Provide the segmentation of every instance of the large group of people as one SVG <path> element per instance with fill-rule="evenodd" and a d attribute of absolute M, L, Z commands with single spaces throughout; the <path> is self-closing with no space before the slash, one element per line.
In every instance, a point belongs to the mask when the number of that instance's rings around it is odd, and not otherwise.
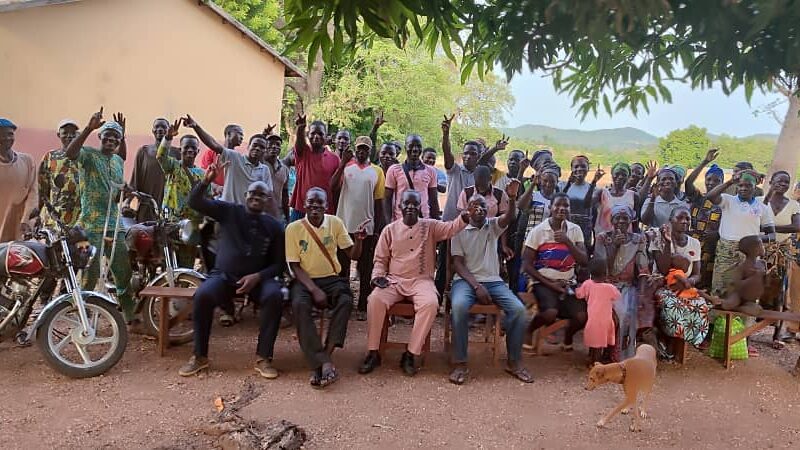
<path fill-rule="evenodd" d="M 610 184 L 600 187 L 606 171 L 599 167 L 592 173 L 588 157 L 576 155 L 562 171 L 549 148 L 509 151 L 506 172 L 495 166 L 497 154 L 509 145 L 505 136 L 490 148 L 480 137 L 462 144 L 458 163 L 450 138 L 452 115 L 441 122 L 444 171 L 435 166 L 439 152 L 413 133 L 404 142 L 377 142 L 383 116 L 377 117 L 369 136 L 352 137 L 346 129 L 329 135 L 326 123 L 297 116 L 294 142 L 283 152 L 283 139 L 271 125 L 249 137 L 245 152 L 236 149 L 246 141 L 241 125 L 227 125 L 221 144 L 189 114 L 172 122 L 158 117 L 152 124 L 153 143 L 137 149 L 129 184 L 122 177 L 127 152 L 124 117 L 120 112 L 105 122 L 102 108 L 81 128 L 75 120 L 63 120 L 56 129 L 62 148 L 47 152 L 37 170 L 31 156 L 13 150 L 16 124 L 0 118 L 0 181 L 5 187 L 0 204 L 0 236 L 4 241 L 19 239 L 28 226 L 26 219 L 40 210 L 45 226 L 54 214 L 67 224 L 83 226 L 94 246 L 108 250 L 114 240 L 124 249 L 124 233 L 109 236 L 107 222 L 116 223 L 118 198 L 130 189 L 148 194 L 167 213 L 195 224 L 197 238 L 178 250 L 179 265 L 193 267 L 199 260 L 208 275 L 193 297 L 194 350 L 192 358 L 178 372 L 185 377 L 209 368 L 209 343 L 215 308 L 222 309 L 221 323 L 232 323 L 232 299 L 246 295 L 260 308 L 255 370 L 265 378 L 277 378 L 273 350 L 285 308 L 282 282 L 289 279 L 289 310 L 311 373 L 310 384 L 321 389 L 340 379 L 331 354 L 344 345 L 351 312 L 367 323 L 366 355 L 357 371 L 366 375 L 381 365 L 380 342 L 387 314 L 394 303 L 410 300 L 416 312 L 409 341 L 399 365 L 411 377 L 420 369 L 420 356 L 443 301 L 450 301 L 453 334 L 451 383 L 463 384 L 469 377 L 467 348 L 473 304 L 496 304 L 503 312 L 507 351 L 506 371 L 526 384 L 534 379 L 523 363 L 523 352 L 541 352 L 536 334 L 560 318 L 569 321 L 560 344 L 563 351 L 572 351 L 574 335 L 582 330 L 592 363 L 632 357 L 638 342 L 652 343 L 668 358 L 670 337 L 701 347 L 708 343 L 714 307 L 757 315 L 765 308 L 799 307 L 789 280 L 795 265 L 796 234 L 800 231 L 800 204 L 790 196 L 791 174 L 777 171 L 767 180 L 747 162 L 737 163 L 729 172 L 713 163 L 720 152 L 713 148 L 688 176 L 682 166 L 619 162 L 609 169 Z M 131 268 L 125 252 L 117 251 L 109 261 L 119 303 L 132 330 L 139 330 L 130 284 Z M 775 327 L 774 345 L 798 332 L 797 324 Z M 329 310 L 326 336 L 319 335 L 313 321 L 319 310 Z M 159 213 L 142 201 L 135 214 L 137 222 L 151 220 Z M 100 258 L 84 275 L 84 286 L 91 289 L 98 282 Z M 360 281 L 356 300 L 349 280 L 352 264 Z M 97 131 L 101 148 L 87 147 L 86 139 Z M 695 184 L 704 175 L 704 188 Z"/>

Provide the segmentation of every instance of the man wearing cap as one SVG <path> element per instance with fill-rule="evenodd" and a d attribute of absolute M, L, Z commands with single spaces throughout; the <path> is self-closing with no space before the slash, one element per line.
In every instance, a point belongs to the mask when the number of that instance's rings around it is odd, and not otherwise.
<path fill-rule="evenodd" d="M 130 184 L 134 190 L 145 193 L 153 197 L 159 208 L 162 206 L 166 180 L 165 175 L 156 157 L 158 147 L 165 136 L 170 125 L 168 120 L 164 118 L 156 118 L 152 126 L 152 133 L 155 143 L 142 146 L 137 152 Z M 143 202 L 138 206 L 137 217 L 137 223 L 156 219 L 159 213 L 153 210 L 150 202 Z M 169 155 L 180 161 L 181 154 L 180 149 L 170 146 Z"/>
<path fill-rule="evenodd" d="M 131 275 L 131 269 L 124 241 L 125 233 L 121 230 L 114 236 L 112 235 L 117 218 L 117 200 L 124 186 L 123 171 L 124 160 L 116 153 L 124 140 L 124 129 L 120 123 L 125 121 L 121 113 L 114 116 L 115 121 L 104 121 L 102 108 L 92 115 L 86 126 L 65 148 L 66 157 L 77 163 L 79 170 L 81 208 L 77 223 L 84 228 L 92 245 L 99 249 L 103 243 L 105 225 L 107 220 L 109 224 L 105 236 L 116 240 L 115 252 L 111 255 L 112 242 L 107 243 L 103 247 L 111 262 L 110 268 L 116 285 L 117 297 L 126 320 L 134 332 L 141 332 L 141 325 L 134 317 L 134 303 L 129 287 Z M 100 259 L 99 255 L 84 274 L 83 287 L 90 290 L 95 288 L 100 274 Z M 100 149 L 84 146 L 85 141 L 95 130 L 99 130 Z"/>
<path fill-rule="evenodd" d="M 264 156 L 264 163 L 269 170 L 272 179 L 274 196 L 276 205 L 280 208 L 280 215 L 279 219 L 284 224 L 288 223 L 289 215 L 289 201 L 288 188 L 289 168 L 280 160 L 279 156 L 281 151 L 282 139 L 279 135 L 272 132 L 273 127 L 269 126 L 265 131 L 267 146 Z"/>
<path fill-rule="evenodd" d="M 40 164 L 38 174 L 39 205 L 45 225 L 53 226 L 52 214 L 56 215 L 68 226 L 72 226 L 77 220 L 80 210 L 79 171 L 77 163 L 67 158 L 65 149 L 73 139 L 77 136 L 79 127 L 77 123 L 70 119 L 64 119 L 57 125 L 57 135 L 62 145 L 61 149 L 56 149 L 46 153 Z M 49 202 L 52 211 L 45 211 L 45 201 Z"/>
<path fill-rule="evenodd" d="M 372 147 L 372 139 L 367 136 L 358 136 L 355 145 L 355 160 L 351 150 L 345 148 L 341 154 L 341 161 L 331 180 L 331 191 L 340 195 L 336 214 L 343 222 L 352 239 L 359 225 L 367 221 L 366 236 L 362 243 L 362 253 L 357 263 L 360 285 L 357 312 L 357 319 L 361 321 L 366 320 L 367 299 L 372 290 L 370 282 L 373 266 L 374 252 L 377 236 L 382 228 L 382 203 L 384 196 L 384 175 L 380 166 L 370 163 L 369 158 Z M 350 261 L 345 252 L 340 249 L 338 256 L 342 269 L 340 276 L 345 277 L 349 275 Z"/>
<path fill-rule="evenodd" d="M 15 141 L 16 125 L 8 119 L 0 118 L 0 190 L 2 194 L 0 198 L 0 242 L 5 242 L 21 238 L 22 233 L 27 226 L 23 224 L 37 205 L 38 199 L 37 195 L 36 166 L 30 155 L 16 152 L 12 149 Z"/>

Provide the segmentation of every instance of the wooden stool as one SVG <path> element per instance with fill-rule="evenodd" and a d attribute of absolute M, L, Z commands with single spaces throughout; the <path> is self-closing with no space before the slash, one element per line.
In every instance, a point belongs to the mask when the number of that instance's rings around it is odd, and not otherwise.
<path fill-rule="evenodd" d="M 723 356 L 722 360 L 723 366 L 727 369 L 731 368 L 730 350 L 733 344 L 752 335 L 763 329 L 780 321 L 800 321 L 800 314 L 794 312 L 765 310 L 757 316 L 753 316 L 737 311 L 730 311 L 714 308 L 716 313 L 725 317 L 725 328 L 723 344 Z M 737 334 L 732 335 L 732 320 L 736 315 L 744 317 L 758 317 L 759 321 L 743 330 Z"/>
<path fill-rule="evenodd" d="M 169 330 L 176 321 L 181 319 L 181 317 L 169 319 L 169 306 L 171 299 L 186 299 L 191 301 L 194 295 L 196 288 L 191 288 L 151 286 L 147 286 L 139 292 L 139 296 L 146 297 L 155 297 L 160 299 L 160 310 L 158 340 L 159 355 L 163 357 L 170 344 L 169 339 Z"/>
<path fill-rule="evenodd" d="M 484 341 L 476 344 L 491 346 L 493 366 L 498 366 L 500 357 L 501 333 L 501 319 L 502 310 L 495 304 L 486 305 L 480 304 L 474 304 L 469 311 L 469 315 L 481 314 L 486 315 L 486 320 L 484 330 Z M 445 349 L 448 353 L 452 344 L 451 339 L 451 302 L 448 294 L 445 298 L 444 331 L 444 341 Z"/>
<path fill-rule="evenodd" d="M 386 349 L 401 349 L 406 350 L 408 342 L 396 342 L 388 340 L 389 319 L 392 315 L 414 319 L 415 315 L 414 304 L 407 300 L 403 301 L 396 303 L 390 307 L 386 315 L 383 323 L 379 348 L 379 352 L 382 358 L 383 358 Z M 430 352 L 431 333 L 429 332 L 423 346 L 421 358 L 423 364 L 425 355 Z"/>

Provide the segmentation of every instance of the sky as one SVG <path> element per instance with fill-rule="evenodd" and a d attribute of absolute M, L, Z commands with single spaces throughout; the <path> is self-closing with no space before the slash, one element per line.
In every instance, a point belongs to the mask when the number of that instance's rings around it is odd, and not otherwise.
<path fill-rule="evenodd" d="M 661 138 L 674 129 L 684 128 L 692 124 L 705 128 L 710 133 L 742 137 L 760 133 L 780 133 L 780 125 L 768 114 L 753 115 L 753 111 L 768 104 L 772 101 L 780 98 L 780 94 L 764 94 L 756 89 L 749 105 L 745 99 L 744 90 L 740 88 L 730 96 L 726 96 L 718 85 L 706 90 L 692 90 L 688 84 L 673 82 L 669 86 L 673 99 L 671 104 L 649 102 L 650 114 L 640 109 L 639 118 L 626 110 L 609 117 L 601 107 L 596 118 L 589 114 L 582 123 L 577 113 L 577 107 L 573 108 L 570 96 L 556 93 L 550 79 L 529 72 L 514 76 L 510 84 L 516 103 L 506 120 L 508 126 L 514 127 L 526 124 L 532 124 L 563 128 L 586 130 L 626 127 L 635 127 Z M 778 106 L 779 115 L 783 116 L 785 106 Z"/>

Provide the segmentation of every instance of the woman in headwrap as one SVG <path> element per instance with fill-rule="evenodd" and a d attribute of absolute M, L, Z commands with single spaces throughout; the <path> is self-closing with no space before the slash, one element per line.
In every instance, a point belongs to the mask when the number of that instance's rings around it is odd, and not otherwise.
<path fill-rule="evenodd" d="M 568 181 L 559 183 L 558 191 L 566 193 L 570 200 L 570 221 L 580 226 L 584 234 L 584 241 L 587 249 L 591 249 L 592 245 L 592 232 L 593 228 L 591 218 L 592 201 L 596 183 L 603 174 L 602 170 L 598 168 L 591 183 L 586 181 L 590 163 L 588 158 L 583 155 L 577 155 L 572 158 L 571 163 L 571 173 Z"/>
<path fill-rule="evenodd" d="M 617 336 L 614 357 L 617 361 L 633 356 L 636 346 L 636 339 L 637 329 L 641 327 L 638 317 L 640 290 L 644 285 L 644 281 L 639 280 L 650 273 L 646 251 L 647 241 L 643 234 L 630 232 L 630 225 L 635 216 L 634 210 L 626 205 L 614 205 L 611 210 L 612 230 L 596 234 L 595 257 L 604 259 L 608 262 L 610 282 L 614 284 L 620 290 L 622 297 L 613 305 L 617 318 Z"/>
<path fill-rule="evenodd" d="M 686 204 L 675 196 L 675 187 L 677 183 L 678 176 L 676 172 L 670 168 L 662 168 L 658 173 L 657 178 L 657 182 L 651 190 L 649 198 L 647 198 L 641 208 L 641 223 L 650 227 L 655 228 L 660 227 L 668 222 L 671 215 L 674 209 Z"/>
<path fill-rule="evenodd" d="M 767 277 L 765 291 L 760 300 L 760 304 L 765 308 L 782 311 L 788 292 L 788 276 L 789 270 L 794 263 L 793 248 L 791 240 L 792 234 L 800 232 L 800 204 L 786 195 L 791 185 L 790 175 L 785 171 L 776 171 L 772 176 L 769 182 L 769 190 L 765 196 L 756 199 L 769 206 L 773 212 L 775 221 L 776 241 L 766 245 Z M 784 345 L 781 339 L 782 323 L 775 326 L 773 338 L 773 346 L 781 349 Z"/>
<path fill-rule="evenodd" d="M 720 220 L 722 214 L 719 206 L 713 204 L 695 185 L 695 181 L 704 168 L 718 156 L 720 150 L 710 149 L 701 163 L 690 173 L 685 182 L 686 201 L 691 205 L 691 236 L 700 241 L 702 254 L 701 258 L 700 281 L 697 287 L 705 289 L 710 287 L 713 273 L 715 257 L 715 250 L 719 236 L 718 232 Z M 724 171 L 715 164 L 710 164 L 704 178 L 705 192 L 709 192 L 724 181 Z"/>
<path fill-rule="evenodd" d="M 631 173 L 626 186 L 629 189 L 638 190 L 645 177 L 646 169 L 643 163 L 635 162 L 630 165 Z"/>
<path fill-rule="evenodd" d="M 686 198 L 685 193 L 681 191 L 682 187 L 684 178 L 686 175 L 686 170 L 683 166 L 679 165 L 670 165 L 669 167 L 676 175 L 675 197 L 685 202 Z"/>
<path fill-rule="evenodd" d="M 678 281 L 684 286 L 682 292 L 688 292 L 700 281 L 701 255 L 701 245 L 699 241 L 688 234 L 690 221 L 690 211 L 686 206 L 674 209 L 668 225 L 661 228 L 649 246 L 655 262 L 655 267 L 658 273 L 667 276 L 672 268 L 673 255 L 680 255 L 690 262 L 685 274 L 685 280 Z M 709 322 L 708 313 L 710 306 L 701 296 L 686 298 L 665 286 L 655 292 L 656 303 L 659 307 L 660 326 L 663 332 L 670 336 L 683 339 L 693 345 L 698 346 L 702 343 L 709 331 Z"/>
<path fill-rule="evenodd" d="M 637 193 L 625 187 L 631 174 L 631 168 L 627 163 L 619 162 L 611 168 L 612 184 L 609 188 L 603 188 L 594 193 L 595 198 L 593 203 L 597 205 L 597 218 L 594 230 L 596 236 L 612 230 L 613 226 L 611 222 L 611 217 L 613 208 L 618 205 L 623 205 L 633 209 L 637 205 L 639 201 Z M 634 222 L 637 218 L 633 216 L 630 221 Z"/>

